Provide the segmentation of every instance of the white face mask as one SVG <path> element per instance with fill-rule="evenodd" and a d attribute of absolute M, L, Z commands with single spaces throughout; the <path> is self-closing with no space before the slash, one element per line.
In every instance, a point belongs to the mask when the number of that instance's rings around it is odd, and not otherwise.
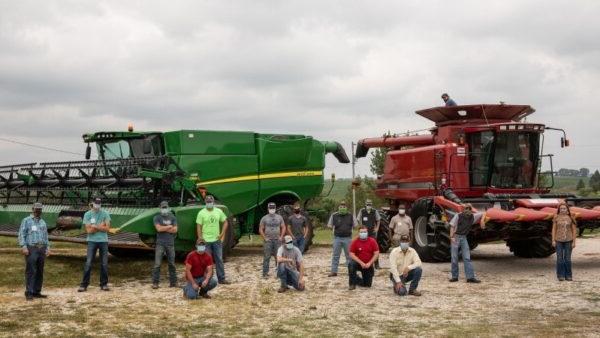
<path fill-rule="evenodd" d="M 161 208 L 160 212 L 162 216 L 163 215 L 164 216 L 169 214 L 170 213 L 170 209 L 168 208 Z"/>
<path fill-rule="evenodd" d="M 93 209 L 95 210 L 99 210 L 101 206 L 100 204 L 93 203 L 92 206 Z"/>
<path fill-rule="evenodd" d="M 399 209 L 398 212 L 398 214 L 402 216 L 405 215 L 406 212 L 405 209 Z"/>
<path fill-rule="evenodd" d="M 366 240 L 368 237 L 368 232 L 361 232 L 363 231 L 359 232 L 359 238 L 362 240 Z"/>
<path fill-rule="evenodd" d="M 206 208 L 208 209 L 212 209 L 214 207 L 214 203 L 213 202 L 210 202 L 206 203 Z"/>
<path fill-rule="evenodd" d="M 409 243 L 405 242 L 401 242 L 400 245 L 401 250 L 404 251 L 408 250 L 409 246 Z"/>
<path fill-rule="evenodd" d="M 275 214 L 276 210 L 277 209 L 268 209 L 269 214 Z"/>
<path fill-rule="evenodd" d="M 206 246 L 204 245 L 197 245 L 196 248 L 198 253 L 204 253 L 206 249 Z"/>
<path fill-rule="evenodd" d="M 286 248 L 288 249 L 292 249 L 294 245 L 292 244 L 294 243 L 286 243 Z"/>

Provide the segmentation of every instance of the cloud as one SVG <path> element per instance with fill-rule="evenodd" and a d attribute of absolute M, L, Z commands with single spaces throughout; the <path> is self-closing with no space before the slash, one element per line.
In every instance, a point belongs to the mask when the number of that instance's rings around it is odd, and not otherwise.
<path fill-rule="evenodd" d="M 538 111 L 530 119 L 567 129 L 574 144 L 569 150 L 557 148 L 558 135 L 547 135 L 548 149 L 556 152 L 555 165 L 569 167 L 600 167 L 600 162 L 588 155 L 600 148 L 595 136 L 598 126 L 595 108 L 600 86 L 599 3 L 590 0 L 574 4 L 563 1 L 432 2 L 288 1 L 178 1 L 174 2 L 148 1 L 141 3 L 110 1 L 83 3 L 75 1 L 21 1 L 0 3 L 0 116 L 3 122 L 0 136 L 73 151 L 82 152 L 81 135 L 89 131 L 123 129 L 132 121 L 138 130 L 213 129 L 310 134 L 319 139 L 341 141 L 349 153 L 350 143 L 360 138 L 429 127 L 430 122 L 413 114 L 414 110 L 440 105 L 439 94 L 448 91 L 459 103 L 506 102 L 532 104 Z M 0 142 L 3 163 L 73 158 L 64 154 L 54 154 Z M 328 171 L 335 171 L 339 177 L 350 176 L 350 166 L 336 164 L 332 158 L 328 160 Z M 356 172 L 369 175 L 368 160 L 360 159 Z"/>

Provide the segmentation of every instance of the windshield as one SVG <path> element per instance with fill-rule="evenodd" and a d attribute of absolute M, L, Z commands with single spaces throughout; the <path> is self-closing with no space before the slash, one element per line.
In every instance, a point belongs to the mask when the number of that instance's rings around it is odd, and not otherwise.
<path fill-rule="evenodd" d="M 103 158 L 108 160 L 113 159 L 122 158 L 126 158 L 130 157 L 130 147 L 128 142 L 124 140 L 119 140 L 114 142 L 98 143 L 99 153 Z"/>
<path fill-rule="evenodd" d="M 159 156 L 163 153 L 161 139 L 159 135 L 148 135 L 148 137 L 123 140 L 105 141 L 97 143 L 99 158 L 107 160 L 133 157 L 138 158 L 144 157 Z"/>

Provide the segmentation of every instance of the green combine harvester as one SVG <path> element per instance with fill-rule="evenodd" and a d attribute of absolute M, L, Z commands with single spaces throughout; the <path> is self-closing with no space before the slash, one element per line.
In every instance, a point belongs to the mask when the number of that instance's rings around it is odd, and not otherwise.
<path fill-rule="evenodd" d="M 136 132 L 130 127 L 128 132 L 100 132 L 82 135 L 86 144 L 86 160 L 82 161 L 19 164 L 0 167 L 0 235 L 16 237 L 21 220 L 30 214 L 32 203 L 38 201 L 45 204 L 43 217 L 49 225 L 50 240 L 85 243 L 85 234 L 82 228 L 82 218 L 92 198 L 99 197 L 103 199 L 103 208 L 111 214 L 112 219 L 109 248 L 112 255 L 125 256 L 153 249 L 156 232 L 152 221 L 161 200 L 168 200 L 178 219 L 179 229 L 176 241 L 176 250 L 181 253 L 193 249 L 196 238 L 196 216 L 207 194 L 213 195 L 222 209 L 229 217 L 230 226 L 223 245 L 225 255 L 237 244 L 241 236 L 258 233 L 258 221 L 267 211 L 267 202 L 276 202 L 281 214 L 291 213 L 290 205 L 300 201 L 306 202 L 320 195 L 324 186 L 325 155 L 331 152 L 342 164 L 350 161 L 340 143 L 318 141 L 309 136 L 264 134 L 249 132 L 186 130 L 163 132 Z M 97 146 L 98 160 L 90 160 L 93 142 Z M 311 244 L 311 230 L 306 246 Z"/>

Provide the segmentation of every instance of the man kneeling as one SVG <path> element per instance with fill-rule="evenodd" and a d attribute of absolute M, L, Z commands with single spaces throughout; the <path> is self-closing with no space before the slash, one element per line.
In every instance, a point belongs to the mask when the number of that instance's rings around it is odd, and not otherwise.
<path fill-rule="evenodd" d="M 368 228 L 365 226 L 361 226 L 358 237 L 353 240 L 350 246 L 350 253 L 351 261 L 348 266 L 349 276 L 349 290 L 354 290 L 356 285 L 364 287 L 371 287 L 374 274 L 374 262 L 377 262 L 379 255 L 379 248 L 375 239 L 368 236 Z M 359 271 L 361 272 L 361 277 L 357 276 Z"/>
<path fill-rule="evenodd" d="M 206 243 L 201 239 L 197 241 L 196 250 L 189 253 L 186 258 L 185 263 L 185 274 L 187 282 L 186 286 L 183 289 L 185 297 L 189 299 L 197 299 L 198 297 L 207 298 L 211 298 L 208 294 L 208 292 L 217 286 L 217 280 L 213 273 L 213 261 L 211 255 L 206 252 Z"/>
<path fill-rule="evenodd" d="M 392 250 L 389 257 L 390 265 L 390 278 L 393 284 L 395 293 L 401 296 L 407 295 L 406 284 L 410 282 L 410 287 L 408 291 L 408 295 L 421 296 L 421 293 L 417 289 L 422 273 L 422 263 L 416 251 L 409 246 L 409 236 L 403 235 L 400 239 L 400 245 Z"/>
<path fill-rule="evenodd" d="M 298 248 L 293 245 L 293 240 L 291 236 L 288 235 L 284 237 L 284 244 L 280 246 L 277 252 L 277 262 L 278 266 L 277 271 L 277 275 L 281 282 L 281 286 L 278 292 L 280 293 L 288 291 L 288 286 L 292 286 L 299 291 L 304 291 L 305 287 L 303 278 L 304 274 L 304 268 L 302 258 L 302 254 Z"/>

